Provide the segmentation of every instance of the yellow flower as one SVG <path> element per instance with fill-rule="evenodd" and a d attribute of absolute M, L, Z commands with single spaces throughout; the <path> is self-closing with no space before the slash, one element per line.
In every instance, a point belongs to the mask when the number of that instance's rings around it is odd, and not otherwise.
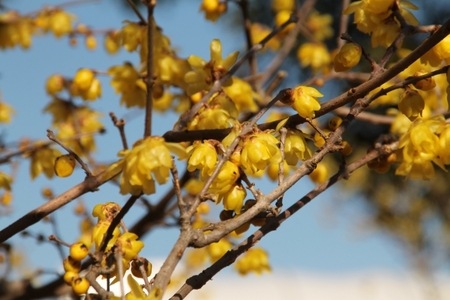
<path fill-rule="evenodd" d="M 317 11 L 313 11 L 308 17 L 305 24 L 308 29 L 312 32 L 316 39 L 320 41 L 324 41 L 324 40 L 332 37 L 334 33 L 332 26 L 333 19 L 330 14 L 321 14 Z"/>
<path fill-rule="evenodd" d="M 299 130 L 294 129 L 287 132 L 285 143 L 285 157 L 287 164 L 293 166 L 297 165 L 299 159 L 304 160 L 311 158 L 312 154 L 311 150 L 306 142 L 304 133 Z"/>
<path fill-rule="evenodd" d="M 377 14 L 387 12 L 392 6 L 394 2 L 394 0 L 363 0 L 363 3 L 364 1 L 366 5 L 365 8 L 366 9 L 371 12 Z"/>
<path fill-rule="evenodd" d="M 107 33 L 106 34 L 104 38 L 104 46 L 106 50 L 109 54 L 115 54 L 119 51 L 121 44 L 120 45 L 121 40 L 120 42 L 121 35 L 120 37 L 119 31 L 111 31 Z"/>
<path fill-rule="evenodd" d="M 188 124 L 187 129 L 190 130 L 219 129 L 228 128 L 238 122 L 237 119 L 239 113 L 236 106 L 233 102 L 226 94 L 221 93 L 211 98 L 209 102 L 205 106 L 200 109 L 198 113 Z"/>
<path fill-rule="evenodd" d="M 327 180 L 329 175 L 329 170 L 326 164 L 322 162 L 320 162 L 317 166 L 309 175 L 309 177 L 314 183 L 319 184 L 320 184 Z"/>
<path fill-rule="evenodd" d="M 390 13 L 388 10 L 389 6 L 392 4 L 393 0 L 385 1 L 383 5 L 377 5 L 373 0 L 370 4 L 368 0 L 366 0 L 352 2 L 343 12 L 345 14 L 350 14 L 354 13 L 354 23 L 357 24 L 357 29 L 364 33 L 370 33 L 374 30 L 379 26 L 380 22 L 388 17 Z"/>
<path fill-rule="evenodd" d="M 223 199 L 224 210 L 234 211 L 237 215 L 241 213 L 241 209 L 245 200 L 247 193 L 245 189 L 241 184 L 237 184 L 235 183 L 229 191 L 225 193 L 220 195 L 219 200 L 219 202 Z"/>
<path fill-rule="evenodd" d="M 317 98 L 324 96 L 314 88 L 305 86 L 298 86 L 292 90 L 291 98 L 280 100 L 284 103 L 292 106 L 292 108 L 296 110 L 299 115 L 304 118 L 308 118 L 312 119 L 315 115 L 314 111 L 319 110 L 321 106 Z"/>
<path fill-rule="evenodd" d="M 156 62 L 156 66 L 158 78 L 164 84 L 168 84 L 179 87 L 185 90 L 188 86 L 184 79 L 187 72 L 191 71 L 191 67 L 186 59 L 182 59 L 175 57 L 172 55 L 160 55 L 159 59 Z"/>
<path fill-rule="evenodd" d="M 55 37 L 59 38 L 64 35 L 68 34 L 72 32 L 72 22 L 75 18 L 74 16 L 60 9 L 55 9 L 50 12 L 49 16 L 48 27 L 53 33 Z"/>
<path fill-rule="evenodd" d="M 271 133 L 260 133 L 254 134 L 244 140 L 242 147 L 241 156 L 241 163 L 244 168 L 245 172 L 251 175 L 255 174 L 261 170 L 265 170 L 267 166 L 271 163 L 281 163 L 281 153 L 278 147 L 279 142 Z"/>
<path fill-rule="evenodd" d="M 405 115 L 402 113 L 398 112 L 395 116 L 395 117 L 390 129 L 390 132 L 399 136 L 404 135 L 408 130 L 411 124 L 411 120 Z"/>
<path fill-rule="evenodd" d="M 420 90 L 427 91 L 433 89 L 436 85 L 436 83 L 433 76 L 426 78 L 413 83 L 414 87 Z M 414 76 L 417 77 L 427 74 L 428 73 L 422 70 L 415 73 Z"/>
<path fill-rule="evenodd" d="M 81 96 L 83 100 L 94 100 L 101 96 L 101 91 L 102 93 L 100 82 L 95 76 L 93 72 L 89 69 L 79 69 L 76 74 L 70 87 L 70 91 L 73 96 Z"/>
<path fill-rule="evenodd" d="M 190 194 L 191 195 L 196 195 L 200 193 L 204 186 L 204 182 L 198 179 L 192 178 L 190 179 L 189 179 L 184 188 L 186 192 Z"/>
<path fill-rule="evenodd" d="M 425 107 L 425 102 L 424 100 L 417 91 L 407 88 L 403 94 L 400 101 L 398 105 L 398 109 L 412 121 L 416 119 L 418 116 L 422 115 L 422 112 Z"/>
<path fill-rule="evenodd" d="M 317 43 L 303 43 L 299 48 L 297 52 L 297 57 L 302 67 L 306 67 L 310 66 L 315 73 L 321 71 L 326 71 L 328 66 L 331 62 L 331 57 L 325 45 Z"/>
<path fill-rule="evenodd" d="M 399 149 L 401 149 L 401 163 L 394 174 L 412 178 L 421 178 L 427 181 L 435 176 L 434 168 L 432 162 L 440 163 L 437 157 L 439 153 L 440 142 L 436 132 L 445 126 L 445 121 L 441 115 L 425 121 L 421 119 L 418 119 L 412 123 L 410 128 L 406 134 L 402 136 L 399 142 Z"/>
<path fill-rule="evenodd" d="M 98 218 L 99 221 L 107 220 L 111 222 L 116 215 L 118 214 L 121 209 L 120 205 L 116 203 L 112 202 L 107 202 L 104 204 L 99 204 L 95 205 L 92 211 L 92 216 Z"/>
<path fill-rule="evenodd" d="M 256 44 L 259 43 L 271 33 L 271 29 L 269 28 L 265 25 L 258 23 L 252 23 L 251 26 L 250 33 L 251 31 L 252 44 Z M 280 41 L 277 37 L 273 37 L 264 45 L 273 50 L 276 50 L 280 48 Z"/>
<path fill-rule="evenodd" d="M 229 96 L 236 106 L 237 110 L 240 112 L 256 112 L 259 108 L 254 99 L 260 99 L 259 94 L 256 93 L 247 82 L 244 81 L 237 77 L 233 77 L 232 84 L 226 87 L 223 87 L 223 89 L 228 96 Z"/>
<path fill-rule="evenodd" d="M 124 259 L 129 261 L 133 258 L 139 254 L 140 250 L 144 247 L 144 243 L 142 241 L 138 241 L 138 236 L 135 234 L 131 232 L 126 232 L 124 233 L 118 237 L 115 243 L 119 250 L 122 254 Z"/>
<path fill-rule="evenodd" d="M 14 113 L 14 111 L 11 106 L 0 100 L 0 123 L 8 123 L 11 121 L 11 117 Z"/>
<path fill-rule="evenodd" d="M 0 188 L 2 188 L 8 191 L 11 191 L 12 178 L 8 175 L 2 172 L 0 172 Z"/>
<path fill-rule="evenodd" d="M 33 25 L 33 21 L 28 17 L 21 15 L 15 11 L 10 11 L 4 14 L 0 14 L 0 49 L 3 49 L 15 47 L 16 45 L 20 45 L 24 49 L 28 49 L 31 44 L 31 37 L 35 30 Z"/>
<path fill-rule="evenodd" d="M 79 155 L 83 155 L 87 152 L 94 151 L 96 148 L 95 142 L 93 134 L 102 130 L 103 126 L 101 122 L 97 119 L 102 115 L 99 113 L 91 110 L 87 107 L 82 106 L 69 111 L 68 119 L 55 124 L 53 125 L 59 129 L 57 136 L 60 139 L 70 139 L 66 143 L 73 151 Z M 82 134 L 87 133 L 76 140 L 70 138 L 78 134 Z"/>
<path fill-rule="evenodd" d="M 359 63 L 361 57 L 362 49 L 358 44 L 354 43 L 346 43 L 340 50 L 338 54 L 334 58 L 334 68 L 336 72 L 346 71 L 355 66 Z"/>
<path fill-rule="evenodd" d="M 122 94 L 121 101 L 122 106 L 124 103 L 127 108 L 135 106 L 141 107 L 141 108 L 145 106 L 146 86 L 143 80 L 138 72 L 134 69 L 133 65 L 129 63 L 126 63 L 122 66 L 113 66 L 108 70 L 108 74 L 112 76 L 111 84 L 115 90 L 115 94 Z"/>
<path fill-rule="evenodd" d="M 439 66 L 442 62 L 442 60 L 445 60 L 448 64 L 450 61 L 450 35 L 447 35 L 446 37 L 431 49 L 422 56 L 421 55 L 420 61 L 424 64 L 429 64 L 434 67 L 435 67 Z"/>
<path fill-rule="evenodd" d="M 279 163 L 270 163 L 267 169 L 267 174 L 272 181 L 276 181 L 278 178 L 279 169 L 280 165 Z M 284 167 L 283 166 L 284 172 L 284 177 L 286 177 L 288 176 L 290 171 L 290 167 L 286 162 L 284 159 L 283 163 Z"/>
<path fill-rule="evenodd" d="M 388 18 L 380 23 L 373 31 L 371 37 L 371 41 L 372 47 L 382 46 L 386 48 L 390 46 L 394 41 L 401 31 L 400 26 L 395 20 Z"/>
<path fill-rule="evenodd" d="M 449 152 L 450 146 L 450 126 L 446 125 L 444 130 L 440 133 L 439 138 L 439 151 L 438 149 L 439 159 L 440 159 L 442 163 L 447 165 L 450 164 L 450 150 Z"/>
<path fill-rule="evenodd" d="M 211 175 L 214 170 L 216 164 L 218 159 L 218 155 L 212 141 L 204 141 L 202 144 L 198 141 L 191 146 L 186 149 L 189 156 L 187 170 L 191 172 L 197 170 L 201 170 L 200 177 L 204 180 Z"/>
<path fill-rule="evenodd" d="M 11 203 L 13 198 L 12 197 L 12 193 L 8 191 L 4 193 L 0 196 L 0 204 L 4 206 L 9 206 Z"/>
<path fill-rule="evenodd" d="M 231 249 L 232 245 L 227 239 L 223 238 L 218 242 L 207 245 L 206 247 L 207 251 L 210 258 L 211 263 L 213 263 L 220 259 L 225 253 Z"/>
<path fill-rule="evenodd" d="M 218 176 L 214 179 L 208 191 L 214 194 L 223 194 L 229 191 L 240 176 L 240 172 L 238 167 L 230 161 L 226 161 L 219 172 Z"/>
<path fill-rule="evenodd" d="M 227 4 L 226 2 L 222 2 L 219 0 L 203 0 L 201 5 L 200 10 L 205 12 L 205 17 L 206 19 L 214 22 L 223 14 L 227 11 Z"/>
<path fill-rule="evenodd" d="M 85 44 L 87 48 L 87 49 L 91 50 L 95 50 L 97 46 L 97 41 L 94 35 L 92 34 L 87 34 L 85 40 Z"/>
<path fill-rule="evenodd" d="M 51 76 L 47 79 L 46 86 L 46 90 L 49 95 L 54 95 L 62 91 L 64 88 L 65 81 L 63 76 L 59 74 L 56 74 Z"/>
<path fill-rule="evenodd" d="M 31 154 L 30 173 L 31 177 L 33 180 L 42 173 L 48 178 L 52 178 L 55 174 L 54 168 L 55 160 L 62 155 L 60 151 L 50 147 L 43 147 L 45 148 L 40 148 L 36 150 Z"/>
<path fill-rule="evenodd" d="M 245 275 L 250 272 L 254 272 L 260 275 L 264 271 L 270 272 L 271 268 L 269 264 L 267 252 L 261 248 L 253 248 L 249 250 L 236 262 L 235 267 L 241 275 Z"/>
<path fill-rule="evenodd" d="M 271 7 L 274 12 L 278 12 L 283 10 L 294 11 L 295 9 L 295 5 L 296 5 L 294 0 L 272 0 L 272 4 Z"/>
<path fill-rule="evenodd" d="M 287 10 L 283 10 L 278 12 L 277 12 L 275 16 L 275 25 L 278 27 L 282 26 L 285 23 L 290 19 L 291 15 L 294 12 Z M 282 37 L 288 34 L 295 26 L 295 24 L 293 23 L 288 24 L 283 30 L 280 31 L 278 35 Z"/>
<path fill-rule="evenodd" d="M 70 154 L 65 154 L 67 155 L 62 155 L 56 158 L 54 165 L 54 169 L 55 173 L 58 177 L 67 177 L 71 175 L 73 173 L 76 163 L 74 156 Z"/>
<path fill-rule="evenodd" d="M 95 245 L 95 249 L 98 250 L 109 227 L 111 223 L 110 221 L 105 221 L 99 220 L 92 230 L 92 241 L 93 241 Z M 110 250 L 113 247 L 116 240 L 120 235 L 120 230 L 118 226 L 114 229 L 112 238 L 109 240 L 105 250 L 106 251 Z"/>
<path fill-rule="evenodd" d="M 145 32 L 145 27 L 133 22 L 127 21 L 125 21 L 126 25 L 122 28 L 119 34 L 121 42 L 125 49 L 130 52 L 135 51 L 138 47 L 138 46 L 142 44 L 144 38 Z"/>
<path fill-rule="evenodd" d="M 189 84 L 187 92 L 189 96 L 203 90 L 209 90 L 215 80 L 219 80 L 229 69 L 236 61 L 239 53 L 237 51 L 230 54 L 224 59 L 222 57 L 222 48 L 220 40 L 214 39 L 210 45 L 210 61 L 208 62 L 197 56 L 192 55 L 188 57 L 188 62 L 194 70 L 186 73 L 184 77 L 185 82 Z M 227 86 L 231 84 L 231 79 L 223 85 Z"/>
<path fill-rule="evenodd" d="M 160 184 L 166 183 L 169 177 L 170 168 L 172 167 L 172 159 L 168 148 L 165 143 L 163 138 L 159 137 L 149 137 L 136 143 L 133 149 L 121 152 L 124 158 L 118 162 L 114 164 L 109 168 L 110 172 L 116 169 L 123 169 L 120 185 L 120 194 L 127 194 L 138 195 L 142 193 L 147 194 L 153 194 L 155 191 L 155 179 Z"/>

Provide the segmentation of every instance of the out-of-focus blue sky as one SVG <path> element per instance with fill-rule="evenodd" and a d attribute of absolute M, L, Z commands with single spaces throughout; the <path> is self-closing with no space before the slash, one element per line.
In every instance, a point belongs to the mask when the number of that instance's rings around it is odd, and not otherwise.
<path fill-rule="evenodd" d="M 268 250 L 273 269 L 295 269 L 318 272 L 348 272 L 359 270 L 386 269 L 392 271 L 407 271 L 409 262 L 405 255 L 390 238 L 378 232 L 362 232 L 355 229 L 364 221 L 363 208 L 357 204 L 347 205 L 345 209 L 332 210 L 335 192 L 333 188 L 309 204 L 275 232 L 264 238 L 258 245 Z M 99 48 L 94 51 L 87 51 L 81 38 L 77 47 L 70 47 L 66 37 L 59 39 L 47 35 L 33 38 L 32 46 L 28 51 L 17 48 L 0 52 L 0 91 L 4 100 L 15 108 L 16 114 L 9 125 L 2 125 L 1 131 L 7 143 L 15 142 L 24 135 L 34 139 L 46 139 L 46 130 L 50 125 L 50 115 L 41 112 L 50 100 L 44 89 L 45 80 L 55 72 L 72 77 L 78 68 L 85 67 L 106 71 L 111 65 L 120 65 L 125 61 L 137 62 L 137 54 L 123 50 L 115 56 L 107 55 L 102 46 L 103 39 L 99 37 Z M 155 16 L 157 23 L 169 37 L 182 58 L 193 54 L 209 59 L 209 45 L 212 39 L 221 38 L 224 55 L 244 47 L 244 36 L 241 32 L 225 30 L 222 22 L 214 23 L 207 22 L 199 11 L 200 1 L 169 1 L 171 3 L 155 7 Z M 106 77 L 102 77 L 103 97 L 93 104 L 94 108 L 105 113 L 103 121 L 108 133 L 97 138 L 98 159 L 112 163 L 121 147 L 120 137 L 106 114 L 113 110 L 118 117 L 127 117 L 126 133 L 130 144 L 143 135 L 143 114 L 134 109 L 130 111 L 119 106 L 119 96 L 115 95 Z M 0 228 L 3 228 L 21 216 L 44 202 L 40 195 L 42 187 L 49 186 L 58 194 L 83 180 L 85 174 L 78 168 L 70 178 L 47 180 L 43 175 L 30 183 L 28 163 L 21 159 L 13 188 L 14 198 L 11 215 L 0 216 Z M 78 17 L 78 21 L 97 29 L 120 28 L 124 19 L 137 20 L 132 12 L 112 1 L 103 0 L 97 2 L 68 7 L 67 10 Z M 30 252 L 29 259 L 31 266 L 48 269 L 61 265 L 56 248 L 48 244 L 36 245 L 35 240 L 15 237 L 10 242 L 20 247 L 22 251 Z M 144 238 L 146 245 L 142 253 L 146 257 L 162 257 L 175 242 L 178 230 L 174 229 L 155 231 Z M 71 203 L 57 212 L 54 216 L 60 227 L 61 237 L 70 243 L 79 235 L 77 218 L 71 213 L 75 203 Z M 89 206 L 108 201 L 114 201 L 123 205 L 127 197 L 118 194 L 117 187 L 106 183 L 99 191 L 81 197 Z M 4 0 L 4 5 L 24 13 L 39 9 L 45 4 L 56 5 L 63 2 L 52 0 Z M 175 114 L 169 113 L 154 119 L 154 134 L 159 135 L 172 128 L 175 118 Z M 309 191 L 313 186 L 306 178 L 304 183 L 297 184 L 285 197 L 286 206 Z M 143 208 L 137 206 L 125 217 L 125 222 L 130 225 L 144 213 Z M 28 229 L 34 233 L 52 234 L 50 224 L 38 224 Z M 0 171 L 10 172 L 10 166 L 2 165 Z M 150 195 L 149 199 L 156 201 L 158 195 Z"/>

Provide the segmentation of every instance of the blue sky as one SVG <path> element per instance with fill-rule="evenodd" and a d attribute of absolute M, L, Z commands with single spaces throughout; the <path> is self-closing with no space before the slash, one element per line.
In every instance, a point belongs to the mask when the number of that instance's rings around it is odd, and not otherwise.
<path fill-rule="evenodd" d="M 379 232 L 361 232 L 356 229 L 364 219 L 364 208 L 355 201 L 341 209 L 334 209 L 335 193 L 333 189 L 321 195 L 284 224 L 275 232 L 268 235 L 258 244 L 268 250 L 272 267 L 276 269 L 294 269 L 318 272 L 350 272 L 360 270 L 385 269 L 393 271 L 408 271 L 408 258 L 393 240 Z M 36 139 L 46 139 L 46 130 L 50 124 L 50 116 L 41 112 L 50 99 L 44 89 L 45 80 L 52 74 L 57 73 L 72 77 L 78 68 L 83 67 L 106 71 L 111 65 L 119 65 L 126 61 L 137 62 L 137 56 L 122 50 L 118 55 L 110 56 L 102 49 L 102 38 L 99 39 L 99 48 L 94 51 L 85 50 L 82 39 L 77 47 L 70 47 L 67 38 L 56 39 L 52 36 L 33 37 L 33 45 L 30 50 L 14 49 L 0 52 L 0 91 L 5 101 L 14 107 L 16 114 L 11 124 L 0 127 L 0 131 L 4 134 L 6 142 L 14 142 L 23 135 Z M 161 5 L 156 8 L 154 17 L 182 58 L 193 54 L 209 59 L 209 43 L 215 38 L 221 38 L 224 55 L 244 46 L 244 34 L 231 30 L 225 30 L 223 22 L 211 23 L 205 21 L 202 14 L 198 12 L 200 1 L 171 1 L 172 5 Z M 142 136 L 143 114 L 135 110 L 129 111 L 119 105 L 119 98 L 108 84 L 108 78 L 102 77 L 103 97 L 94 103 L 95 108 L 105 113 L 103 121 L 108 133 L 97 138 L 98 151 L 97 157 L 105 161 L 113 162 L 121 145 L 116 129 L 112 126 L 107 114 L 112 110 L 119 117 L 128 117 L 126 131 L 130 144 Z M 83 180 L 85 174 L 78 168 L 70 178 L 47 180 L 43 175 L 30 183 L 28 163 L 21 160 L 13 190 L 14 194 L 13 211 L 9 216 L 0 216 L 0 229 L 44 202 L 40 194 L 42 186 L 51 186 L 57 195 Z M 79 21 L 95 28 L 120 28 L 123 19 L 138 20 L 131 12 L 126 13 L 121 5 L 110 5 L 109 1 L 103 1 L 68 7 L 68 11 L 77 15 Z M 11 242 L 25 250 L 32 249 L 29 260 L 34 267 L 52 268 L 60 265 L 55 248 L 47 244 L 36 245 L 36 241 L 14 237 Z M 142 254 L 148 257 L 162 257 L 176 240 L 177 229 L 155 231 L 144 238 L 146 245 Z M 69 242 L 74 241 L 78 235 L 78 221 L 72 214 L 74 202 L 59 210 L 55 217 L 61 228 L 61 237 Z M 90 207 L 101 202 L 114 201 L 123 205 L 126 197 L 119 195 L 116 187 L 106 184 L 97 192 L 81 197 Z M 5 0 L 4 4 L 23 13 L 29 12 L 48 4 L 56 5 L 62 1 L 47 1 Z M 175 115 L 170 113 L 156 118 L 154 125 L 154 134 L 161 135 L 173 126 Z M 313 186 L 307 179 L 290 190 L 285 199 L 286 205 L 308 192 Z M 124 219 L 130 226 L 143 212 L 142 207 L 135 207 Z M 41 232 L 47 235 L 52 234 L 50 224 L 37 224 L 29 229 L 34 232 Z M 2 165 L 0 170 L 10 172 L 10 167 Z M 148 198 L 156 200 L 157 194 Z"/>

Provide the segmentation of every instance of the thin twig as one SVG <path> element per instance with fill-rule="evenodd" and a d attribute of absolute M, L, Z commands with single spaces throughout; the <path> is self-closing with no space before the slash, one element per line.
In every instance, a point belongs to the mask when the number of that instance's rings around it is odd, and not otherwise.
<path fill-rule="evenodd" d="M 114 125 L 119 131 L 123 147 L 124 151 L 128 149 L 128 146 L 125 132 L 124 127 L 126 123 L 124 119 L 117 119 L 116 115 L 112 112 L 109 113 L 110 117 Z"/>
<path fill-rule="evenodd" d="M 48 129 L 47 130 L 47 136 L 49 139 L 50 140 L 58 144 L 64 149 L 71 155 L 75 158 L 85 172 L 87 177 L 91 177 L 93 176 L 89 169 L 89 168 L 79 156 L 73 151 L 69 148 L 63 144 L 63 142 L 58 139 L 54 134 L 52 130 Z"/>
<path fill-rule="evenodd" d="M 283 126 L 280 130 L 280 142 L 281 162 L 279 163 L 278 178 L 278 186 L 282 185 L 282 184 L 284 180 L 284 174 L 285 154 L 285 146 L 286 138 L 288 130 L 284 127 Z M 283 196 L 285 195 L 281 195 L 281 196 L 277 199 L 276 206 L 280 211 L 283 204 Z"/>
<path fill-rule="evenodd" d="M 125 300 L 125 293 L 124 282 L 123 273 L 124 275 L 123 265 L 122 261 L 123 257 L 120 251 L 115 251 L 114 256 L 114 257 L 116 261 L 116 265 L 118 269 L 118 274 L 120 285 L 120 291 L 121 299 L 124 300 Z"/>
<path fill-rule="evenodd" d="M 55 236 L 56 235 L 50 235 L 48 238 L 48 240 L 53 241 L 60 245 L 63 245 L 69 248 L 71 247 L 71 245 Z"/>
<path fill-rule="evenodd" d="M 139 11 L 136 6 L 132 0 L 126 0 L 127 2 L 138 17 L 139 18 L 141 23 L 145 25 L 147 25 L 147 23 L 145 19 Z"/>
<path fill-rule="evenodd" d="M 52 225 L 52 229 L 55 236 L 61 236 L 59 232 L 59 226 L 57 226 L 55 219 L 53 216 L 49 216 L 51 227 Z M 58 251 L 62 260 L 64 260 L 65 256 L 66 256 L 63 250 L 62 245 L 60 242 L 57 242 L 56 245 L 58 249 Z"/>
<path fill-rule="evenodd" d="M 261 76 L 256 84 L 262 87 L 277 70 L 285 60 L 287 56 L 291 51 L 295 45 L 297 41 L 297 37 L 304 21 L 307 15 L 311 10 L 315 4 L 316 0 L 306 0 L 302 6 L 297 10 L 297 16 L 298 20 L 296 26 L 292 29 L 284 40 L 283 45 L 277 52 L 277 54 L 273 60 L 269 64 L 264 71 L 263 75 Z"/>
<path fill-rule="evenodd" d="M 172 166 L 171 171 L 173 178 L 173 186 L 177 200 L 179 210 L 180 214 L 180 218 L 182 222 L 181 226 L 189 226 L 190 222 L 190 218 L 186 218 L 186 202 L 185 202 L 181 193 L 181 189 L 178 176 L 178 171 L 175 163 L 173 157 L 172 160 Z"/>
<path fill-rule="evenodd" d="M 0 164 L 2 164 L 8 162 L 11 158 L 22 155 L 23 154 L 28 152 L 32 152 L 46 147 L 50 145 L 55 142 L 50 140 L 47 140 L 43 141 L 36 141 L 31 145 L 20 149 L 10 153 L 0 158 Z M 86 133 L 77 134 L 69 138 L 61 139 L 60 141 L 66 142 L 67 141 L 77 140 L 81 138 L 81 137 L 88 136 L 96 134 L 100 134 L 104 133 L 104 129 L 102 129 L 97 131 Z"/>
<path fill-rule="evenodd" d="M 139 257 L 135 259 L 136 262 L 139 267 L 139 271 L 141 272 L 143 280 L 144 280 L 144 285 L 147 291 L 150 292 L 151 287 L 148 279 L 149 274 L 147 274 L 147 270 L 145 268 L 146 263 L 149 264 L 151 264 L 145 258 Z"/>
<path fill-rule="evenodd" d="M 96 253 L 102 253 L 104 252 L 109 241 L 113 236 L 113 233 L 115 229 L 119 224 L 125 215 L 129 211 L 136 201 L 138 198 L 139 200 L 140 195 L 132 195 L 127 201 L 126 203 L 117 214 L 112 221 L 107 230 L 100 245 L 99 249 Z"/>
<path fill-rule="evenodd" d="M 46 216 L 84 194 L 88 192 L 97 191 L 99 186 L 100 186 L 118 174 L 114 174 L 110 177 L 106 177 L 104 171 L 99 174 L 91 177 L 86 177 L 84 181 L 71 188 L 60 195 L 40 206 L 32 210 L 5 228 L 0 231 L 0 243 L 4 242 L 19 232 L 38 222 Z"/>

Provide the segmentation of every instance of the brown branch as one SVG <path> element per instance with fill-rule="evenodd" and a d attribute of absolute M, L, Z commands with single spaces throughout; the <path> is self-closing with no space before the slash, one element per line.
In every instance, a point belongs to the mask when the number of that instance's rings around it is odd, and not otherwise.
<path fill-rule="evenodd" d="M 381 115 L 373 113 L 367 112 L 361 112 L 358 116 L 357 118 L 358 120 L 366 122 L 377 125 L 391 125 L 395 118 L 392 116 Z M 350 111 L 350 108 L 348 107 L 343 106 L 338 108 L 333 111 L 336 115 L 343 117 L 347 115 Z"/>
<path fill-rule="evenodd" d="M 353 163 L 342 169 L 329 179 L 315 188 L 287 209 L 282 213 L 276 217 L 268 219 L 265 225 L 259 229 L 241 243 L 228 252 L 212 265 L 197 275 L 190 277 L 186 282 L 170 299 L 175 300 L 185 299 L 192 290 L 201 288 L 209 281 L 220 271 L 234 262 L 238 256 L 245 252 L 253 246 L 267 234 L 275 230 L 285 221 L 328 188 L 341 179 L 346 178 L 354 171 L 377 157 L 391 153 L 397 149 L 398 143 L 396 142 L 383 146 L 370 152 L 363 157 Z"/>
<path fill-rule="evenodd" d="M 350 15 L 341 13 L 340 18 L 339 27 L 339 31 L 337 35 L 337 49 L 341 49 L 344 44 L 344 42 L 340 37 L 346 32 L 347 32 L 349 17 L 349 16 Z M 350 0 L 342 0 L 342 10 L 343 10 L 349 6 Z"/>
<path fill-rule="evenodd" d="M 99 186 L 110 180 L 112 178 L 105 178 L 105 171 L 95 176 L 86 177 L 84 181 L 75 186 L 58 196 L 26 214 L 5 228 L 0 231 L 0 243 L 4 242 L 16 234 L 34 224 L 38 222 L 46 216 L 75 199 L 88 192 L 92 192 L 97 191 Z M 114 174 L 113 177 L 118 174 Z"/>
<path fill-rule="evenodd" d="M 153 13 L 156 2 L 155 0 L 146 0 L 145 3 L 147 6 L 147 13 L 148 11 L 147 20 L 147 46 L 148 50 L 147 57 L 147 74 L 145 82 L 147 87 L 146 96 L 146 103 L 144 133 L 144 138 L 151 136 L 152 132 L 152 123 L 153 101 L 153 87 L 154 83 L 153 56 L 153 43 L 154 45 L 153 36 L 154 38 L 153 29 Z"/>

